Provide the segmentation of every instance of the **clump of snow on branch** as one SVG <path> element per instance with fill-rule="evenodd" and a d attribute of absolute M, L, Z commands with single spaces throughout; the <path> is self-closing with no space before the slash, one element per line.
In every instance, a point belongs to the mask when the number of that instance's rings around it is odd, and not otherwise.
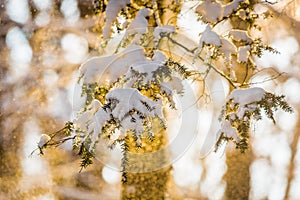
<path fill-rule="evenodd" d="M 77 128 L 82 131 L 85 132 L 91 132 L 93 127 L 90 124 L 91 119 L 92 119 L 98 110 L 100 109 L 102 105 L 101 104 L 98 100 L 94 99 L 89 106 L 89 107 L 84 110 L 84 112 L 82 112 L 78 113 L 78 114 L 74 121 L 73 121 Z M 108 119 L 106 114 L 104 113 L 103 112 L 102 119 L 103 117 L 106 121 Z M 99 117 L 98 119 L 100 119 Z"/>
<path fill-rule="evenodd" d="M 239 143 L 241 140 L 242 139 L 238 136 L 238 132 L 236 128 L 231 125 L 230 121 L 226 120 L 225 120 L 221 123 L 221 127 L 217 135 L 218 135 L 219 138 L 221 135 L 226 138 L 232 138 L 235 142 Z"/>
<path fill-rule="evenodd" d="M 214 45 L 219 47 L 221 44 L 221 40 L 219 35 L 211 29 L 210 25 L 207 25 L 205 30 L 202 34 L 199 44 L 199 48 L 201 48 L 205 45 Z"/>
<path fill-rule="evenodd" d="M 248 44 L 247 46 L 243 46 L 238 48 L 238 54 L 237 58 L 238 62 L 248 62 L 248 61 L 250 54 L 251 47 Z"/>
<path fill-rule="evenodd" d="M 201 36 L 198 47 L 195 52 L 194 54 L 194 58 L 196 58 L 202 49 L 205 45 L 212 45 L 216 47 L 220 47 L 221 45 L 221 41 L 220 37 L 217 33 L 212 30 L 210 25 L 207 25 L 205 30 L 204 31 L 201 35 Z"/>
<path fill-rule="evenodd" d="M 248 35 L 247 31 L 239 30 L 233 30 L 229 32 L 229 34 L 232 38 L 234 40 L 240 42 L 246 42 L 247 44 L 251 44 L 253 41 L 249 35 Z"/>
<path fill-rule="evenodd" d="M 230 16 L 233 12 L 237 11 L 238 7 L 240 3 L 246 1 L 244 0 L 235 0 L 230 3 L 226 5 L 221 5 L 220 3 L 213 1 L 209 0 L 205 0 L 204 2 L 197 6 L 196 11 L 201 17 L 204 22 L 209 23 L 216 23 L 222 20 L 226 17 Z"/>
<path fill-rule="evenodd" d="M 236 116 L 240 119 L 242 119 L 246 111 L 250 109 L 254 109 L 258 106 L 254 103 L 260 101 L 264 97 L 265 93 L 265 92 L 262 88 L 254 87 L 256 88 L 241 89 L 237 89 L 232 92 L 229 97 L 230 103 L 230 107 L 232 108 L 236 105 L 238 105 L 238 109 L 236 113 Z M 251 106 L 248 105 L 252 104 L 251 105 Z"/>
<path fill-rule="evenodd" d="M 236 144 L 236 148 L 240 149 L 243 153 L 248 147 L 248 142 L 251 119 L 260 120 L 262 119 L 261 111 L 264 111 L 267 117 L 270 118 L 275 124 L 274 113 L 279 108 L 286 112 L 292 112 L 292 110 L 285 100 L 283 95 L 281 96 L 277 96 L 274 94 L 267 92 L 263 88 L 254 87 L 256 88 L 241 89 L 237 89 L 233 90 L 229 96 L 225 106 L 224 106 L 220 120 L 221 120 L 221 129 L 219 130 L 217 135 L 218 141 L 216 145 L 218 147 L 222 141 L 226 141 L 231 140 Z"/>
<path fill-rule="evenodd" d="M 148 20 L 146 19 L 150 14 L 151 13 L 149 9 L 145 8 L 143 8 L 138 12 L 136 17 L 135 18 L 129 25 L 126 31 L 125 36 L 126 37 L 130 35 L 136 34 L 136 41 L 138 41 L 140 39 L 141 35 L 147 32 L 148 28 Z"/>
<path fill-rule="evenodd" d="M 201 51 L 205 46 L 212 47 L 220 53 L 224 55 L 227 61 L 228 61 L 231 59 L 231 55 L 236 54 L 237 52 L 236 46 L 230 41 L 229 40 L 224 38 L 212 30 L 211 26 L 209 25 L 207 25 L 205 30 L 204 31 L 201 35 L 201 36 L 198 47 L 195 52 L 194 57 L 196 58 Z"/>
<path fill-rule="evenodd" d="M 167 59 L 167 58 L 161 51 L 157 50 L 156 50 L 152 58 L 153 61 L 158 61 L 162 63 L 166 61 Z"/>
<path fill-rule="evenodd" d="M 217 135 L 218 140 L 233 140 L 235 144 L 240 144 L 244 145 L 248 136 L 244 134 L 248 132 L 250 124 L 250 119 L 253 111 L 255 111 L 258 107 L 257 103 L 263 99 L 265 95 L 265 91 L 261 88 L 249 88 L 247 89 L 236 89 L 229 95 L 228 100 L 226 106 L 223 111 L 225 112 L 221 123 L 221 127 Z M 219 145 L 219 142 L 216 144 Z"/>
<path fill-rule="evenodd" d="M 140 46 L 130 45 L 120 53 L 109 56 L 101 56 L 92 58 L 86 62 L 82 64 L 80 68 L 80 72 L 83 78 L 83 84 L 95 83 L 96 82 L 101 85 L 105 84 L 108 81 L 112 83 L 116 81 L 121 76 L 127 72 L 129 67 L 135 62 L 144 61 L 146 58 L 144 51 Z"/>
<path fill-rule="evenodd" d="M 128 114 L 131 110 L 134 110 L 138 112 L 144 117 L 149 116 L 153 117 L 157 116 L 162 119 L 161 107 L 160 102 L 156 102 L 151 100 L 145 96 L 140 93 L 137 89 L 129 88 L 123 88 L 121 89 L 117 88 L 119 89 L 114 89 L 109 92 L 106 97 L 113 105 L 116 100 L 116 104 L 112 106 L 112 113 L 111 111 L 112 116 L 120 121 L 122 121 Z"/>
<path fill-rule="evenodd" d="M 101 107 L 88 122 L 88 133 L 93 133 L 91 139 L 90 151 L 92 151 L 96 142 L 97 142 L 99 136 L 104 132 L 109 135 L 112 135 L 117 128 L 122 132 L 118 139 L 122 139 L 129 131 L 133 132 L 137 139 L 137 144 L 140 145 L 140 139 L 143 132 L 151 129 L 151 125 L 150 120 L 156 117 L 160 119 L 164 123 L 165 123 L 161 107 L 161 101 L 153 101 L 148 98 L 140 93 L 137 89 L 129 88 L 114 88 L 106 95 L 107 103 Z M 111 124 L 115 128 L 108 128 Z M 105 128 L 107 124 L 108 129 Z"/>
<path fill-rule="evenodd" d="M 146 61 L 134 63 L 130 68 L 129 71 L 126 75 L 125 79 L 127 80 L 127 84 L 125 84 L 129 87 L 131 87 L 135 84 L 140 84 L 145 85 L 151 83 L 153 80 L 159 78 L 154 76 L 154 72 L 158 70 L 159 68 L 163 66 L 163 65 L 161 62 L 157 61 L 150 61 L 148 60 Z M 135 77 L 138 75 L 140 75 L 139 77 Z"/>
<path fill-rule="evenodd" d="M 109 38 L 111 34 L 111 30 L 112 24 L 116 19 L 119 13 L 122 9 L 125 9 L 127 4 L 130 4 L 130 0 L 111 0 L 107 2 L 109 3 L 108 4 L 106 8 L 106 20 L 105 25 L 103 29 L 103 37 L 104 39 L 108 39 Z"/>
<path fill-rule="evenodd" d="M 231 55 L 236 54 L 237 50 L 234 44 L 228 40 L 223 38 L 221 38 L 221 43 L 220 52 L 224 54 L 225 58 L 229 61 L 231 59 Z"/>
<path fill-rule="evenodd" d="M 176 28 L 174 26 L 170 25 L 166 25 L 162 26 L 159 26 L 154 29 L 153 37 L 154 35 L 155 39 L 153 40 L 158 41 L 162 33 L 168 34 L 173 33 L 177 32 L 176 31 Z"/>
<path fill-rule="evenodd" d="M 93 151 L 100 135 L 109 136 L 110 140 L 116 138 L 112 143 L 122 140 L 126 134 L 130 132 L 135 134 L 137 144 L 140 145 L 141 135 L 145 132 L 151 132 L 151 122 L 153 118 L 157 118 L 161 120 L 163 127 L 165 127 L 165 123 L 161 108 L 162 104 L 165 104 L 165 100 L 169 103 L 171 107 L 175 108 L 175 103 L 173 99 L 174 92 L 181 93 L 183 90 L 182 80 L 183 78 L 181 72 L 184 68 L 178 69 L 167 64 L 171 61 L 159 50 L 155 51 L 151 59 L 146 57 L 144 52 L 140 47 L 134 46 L 130 46 L 122 52 L 118 54 L 110 56 L 94 58 L 82 65 L 80 69 L 82 74 L 82 84 L 96 84 L 97 87 L 105 84 L 105 80 L 109 77 L 111 82 L 109 91 L 105 95 L 105 99 L 100 101 L 94 96 L 90 103 L 86 104 L 78 114 L 74 122 L 79 134 L 79 143 L 88 146 L 89 151 Z M 144 96 L 142 91 L 146 92 L 150 90 L 156 91 Z M 115 130 L 119 130 L 120 136 L 114 137 Z"/>
<path fill-rule="evenodd" d="M 46 134 L 42 134 L 40 137 L 40 139 L 38 143 L 38 147 L 41 148 L 43 148 L 47 143 L 48 142 L 52 139 L 51 138 L 50 136 Z"/>
<path fill-rule="evenodd" d="M 174 91 L 180 94 L 183 90 L 182 80 L 177 72 L 170 69 L 171 68 L 164 63 L 168 60 L 162 52 L 157 50 L 153 56 L 152 60 L 148 60 L 141 62 L 134 63 L 130 68 L 125 77 L 126 87 L 131 87 L 140 89 L 145 88 L 146 90 L 150 88 L 154 85 L 159 86 L 160 90 L 160 96 L 154 96 L 155 99 L 162 99 L 165 95 L 172 107 L 175 107 L 175 102 L 173 101 L 173 97 Z"/>

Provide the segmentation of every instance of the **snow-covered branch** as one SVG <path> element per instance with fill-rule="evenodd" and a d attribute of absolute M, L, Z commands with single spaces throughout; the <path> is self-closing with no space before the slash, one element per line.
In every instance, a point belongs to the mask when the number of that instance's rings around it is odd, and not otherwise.
<path fill-rule="evenodd" d="M 241 89 L 236 89 L 229 95 L 228 100 L 224 108 L 220 119 L 221 121 L 221 128 L 218 133 L 217 137 L 218 143 L 217 141 L 216 147 L 218 148 L 223 141 L 227 141 L 231 140 L 235 143 L 237 148 L 244 152 L 248 147 L 248 140 L 250 136 L 250 127 L 252 119 L 257 120 L 261 120 L 262 116 L 261 112 L 264 111 L 268 118 L 270 118 L 275 124 L 274 113 L 279 108 L 286 112 L 292 112 L 291 107 L 287 103 L 283 96 L 277 96 L 262 89 L 263 88 L 253 87 L 255 88 Z"/>

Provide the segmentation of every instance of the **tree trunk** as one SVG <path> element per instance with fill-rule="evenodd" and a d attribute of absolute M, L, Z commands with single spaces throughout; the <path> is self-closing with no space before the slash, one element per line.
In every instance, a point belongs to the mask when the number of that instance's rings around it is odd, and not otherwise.
<path fill-rule="evenodd" d="M 227 170 L 224 176 L 225 182 L 226 180 L 227 185 L 225 193 L 225 198 L 229 200 L 240 199 L 249 199 L 250 189 L 250 166 L 253 160 L 253 154 L 251 144 L 249 144 L 249 149 L 245 153 L 241 153 L 241 152 L 235 149 L 227 151 L 226 158 Z M 233 62 L 232 67 L 236 74 L 236 78 L 238 83 L 247 83 L 253 74 L 253 68 L 249 67 L 247 63 L 237 63 L 237 55 L 232 57 Z M 238 29 L 248 31 L 250 26 L 247 21 L 245 21 L 238 17 L 232 17 L 230 20 L 233 29 Z M 250 9 L 252 9 L 256 1 L 250 0 Z M 231 2 L 231 0 L 227 0 L 226 3 Z M 230 90 L 232 91 L 234 88 L 231 86 Z M 234 45 L 239 46 L 239 43 Z"/>
<path fill-rule="evenodd" d="M 16 123 L 13 128 L 12 132 L 8 131 L 3 124 L 5 123 L 3 118 L 7 116 L 4 116 L 0 118 L 1 122 L 0 126 L 1 130 L 0 141 L 0 183 L 0 200 L 2 195 L 12 199 L 17 198 L 18 194 L 16 193 L 16 189 L 18 185 L 19 178 L 21 175 L 21 166 L 20 159 L 18 153 L 18 149 L 20 148 L 21 140 L 20 132 L 20 128 L 18 128 L 21 124 L 11 117 L 7 117 L 5 120 L 10 119 L 12 123 Z M 17 118 L 15 115 L 13 118 Z"/>
<path fill-rule="evenodd" d="M 226 190 L 226 194 L 225 195 L 227 200 L 234 200 L 238 199 L 243 200 L 249 199 L 250 185 L 250 173 L 249 168 L 253 159 L 253 155 L 251 150 L 250 149 L 244 153 L 240 153 L 240 151 L 234 149 L 233 151 L 227 153 L 226 157 L 227 171 L 224 177 L 225 180 L 227 184 Z"/>
<path fill-rule="evenodd" d="M 123 144 L 123 160 L 122 195 L 122 200 L 135 199 L 143 199 L 148 200 L 155 199 L 159 200 L 161 199 L 165 199 L 165 195 L 167 188 L 167 184 L 171 168 L 168 164 L 168 157 L 167 152 L 163 149 L 166 143 L 166 134 L 165 130 L 157 131 L 152 141 L 148 138 L 143 138 L 141 147 L 137 147 L 136 142 L 133 135 L 127 135 Z"/>
<path fill-rule="evenodd" d="M 160 200 L 165 199 L 169 177 L 170 175 L 171 166 L 168 161 L 168 152 L 164 149 L 167 141 L 166 131 L 162 129 L 160 123 L 156 121 L 156 127 L 153 127 L 154 138 L 151 142 L 148 138 L 142 138 L 142 147 L 137 147 L 134 137 L 131 135 L 126 137 L 125 142 L 123 145 L 124 154 L 123 161 L 122 199 L 125 200 L 131 199 Z M 149 26 L 157 26 L 169 24 L 176 25 L 178 12 L 180 11 L 180 5 L 176 4 L 175 0 L 169 1 L 163 0 L 165 1 L 152 1 L 157 5 L 152 5 L 155 14 L 149 19 Z"/>
<path fill-rule="evenodd" d="M 16 191 L 18 184 L 19 178 L 21 174 L 20 165 L 21 165 L 19 156 L 18 151 L 20 147 L 22 135 L 21 133 L 22 131 L 21 129 L 23 121 L 21 113 L 17 111 L 13 104 L 14 94 L 14 87 L 4 81 L 8 72 L 9 67 L 7 57 L 9 54 L 5 41 L 7 32 L 12 25 L 13 24 L 7 15 L 4 7 L 1 7 L 0 10 L 1 26 L 0 35 L 0 79 L 0 100 L 1 104 L 0 111 L 0 131 L 1 129 L 0 138 L 0 199 L 5 197 L 8 199 L 16 199 Z M 3 2 L 0 4 L 4 4 Z"/>
<path fill-rule="evenodd" d="M 294 134 L 292 142 L 290 145 L 291 151 L 291 156 L 290 163 L 288 169 L 287 182 L 287 186 L 285 194 L 285 198 L 283 199 L 289 199 L 289 196 L 292 183 L 293 179 L 295 178 L 296 162 L 297 146 L 299 141 L 300 135 L 300 121 L 299 119 L 296 127 L 294 131 Z"/>

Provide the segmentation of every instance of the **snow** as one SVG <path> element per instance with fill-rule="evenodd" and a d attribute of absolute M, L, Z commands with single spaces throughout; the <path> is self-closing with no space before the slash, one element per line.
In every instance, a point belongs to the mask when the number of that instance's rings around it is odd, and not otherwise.
<path fill-rule="evenodd" d="M 161 90 L 165 92 L 167 96 L 168 94 L 168 96 L 172 95 L 172 87 L 170 83 L 168 82 L 161 82 L 160 84 Z"/>
<path fill-rule="evenodd" d="M 104 39 L 108 39 L 110 37 L 111 33 L 111 28 L 112 24 L 116 19 L 118 15 L 118 14 L 121 10 L 126 8 L 126 5 L 130 3 L 130 0 L 110 0 L 106 8 L 106 20 L 105 25 L 103 29 L 103 37 Z"/>
<path fill-rule="evenodd" d="M 236 11 L 240 3 L 246 1 L 244 0 L 235 0 L 225 6 L 223 8 L 223 12 L 222 16 L 223 18 L 228 16 L 232 14 L 235 10 Z"/>
<path fill-rule="evenodd" d="M 143 84 L 151 84 L 149 83 L 159 77 L 155 77 L 154 75 L 154 72 L 158 70 L 159 68 L 163 66 L 164 65 L 160 62 L 156 61 L 142 61 L 144 62 L 139 62 L 135 63 L 131 66 L 129 71 L 126 75 L 126 80 L 129 80 L 128 84 L 127 84 L 130 88 L 130 85 L 132 85 L 136 82 L 136 78 L 134 77 L 134 73 L 139 72 L 137 73 L 142 74 L 146 77 L 143 78 Z"/>
<path fill-rule="evenodd" d="M 148 60 L 140 62 L 137 62 L 132 65 L 127 73 L 125 78 L 126 82 L 126 87 L 135 87 L 136 83 L 143 85 L 149 86 L 153 83 L 159 85 L 162 92 L 163 92 L 167 95 L 170 102 L 173 107 L 175 104 L 172 99 L 173 91 L 174 90 L 179 93 L 183 91 L 182 79 L 176 73 L 168 72 L 171 74 L 164 74 L 159 71 L 165 71 L 165 73 L 169 73 L 166 71 L 170 70 L 168 66 L 164 65 L 164 61 L 168 58 L 160 51 L 156 51 L 152 59 L 153 61 Z"/>
<path fill-rule="evenodd" d="M 79 74 L 78 70 L 76 74 L 74 72 L 73 77 L 74 77 L 73 81 L 73 85 L 70 84 L 70 88 L 72 88 L 70 91 L 69 95 L 69 99 L 71 99 L 72 105 L 72 107 L 73 115 L 77 114 L 84 106 L 86 103 L 87 97 L 86 93 L 85 95 L 81 95 L 83 94 L 82 83 L 83 85 L 83 80 L 80 80 L 79 82 L 75 79 L 78 79 L 79 75 Z"/>
<path fill-rule="evenodd" d="M 166 94 L 166 95 L 171 98 L 168 98 L 171 107 L 174 108 L 175 108 L 175 102 L 173 98 L 174 93 L 173 92 L 174 89 L 177 93 L 181 93 L 183 89 L 182 80 L 176 77 L 173 77 L 170 81 L 166 82 L 161 82 L 160 85 L 161 91 Z"/>
<path fill-rule="evenodd" d="M 50 136 L 46 134 L 42 134 L 38 143 L 38 147 L 42 148 L 47 142 L 51 140 L 51 137 Z"/>
<path fill-rule="evenodd" d="M 120 53 L 109 56 L 104 56 L 94 57 L 90 59 L 86 62 L 82 64 L 80 68 L 80 72 L 83 76 L 84 83 L 94 83 L 96 82 L 101 85 L 104 85 L 107 81 L 114 82 L 120 77 L 125 74 L 133 63 L 146 60 L 146 57 L 142 48 L 138 46 L 130 45 Z"/>
<path fill-rule="evenodd" d="M 250 37 L 246 31 L 240 30 L 233 30 L 229 32 L 229 35 L 232 36 L 233 39 L 237 41 L 243 41 L 249 43 L 247 44 L 251 44 L 253 41 Z"/>
<path fill-rule="evenodd" d="M 165 123 L 161 107 L 162 101 L 153 101 L 140 93 L 137 89 L 133 89 L 130 83 L 134 84 L 141 79 L 143 84 L 162 83 L 162 92 L 164 87 L 166 94 L 172 95 L 172 90 L 182 91 L 183 87 L 181 83 L 181 79 L 175 75 L 171 76 L 169 83 L 163 83 L 164 75 L 156 76 L 155 73 L 162 68 L 169 68 L 163 64 L 167 58 L 161 51 L 156 51 L 151 60 L 147 59 L 142 48 L 138 46 L 129 46 L 120 53 L 109 56 L 96 57 L 89 60 L 81 66 L 80 71 L 82 78 L 80 84 L 96 83 L 102 86 L 107 80 L 114 82 L 125 74 L 125 88 L 112 88 L 106 96 L 106 106 L 102 107 L 98 101 L 94 100 L 91 105 L 86 111 L 79 113 L 74 123 L 79 129 L 87 133 L 87 137 L 91 136 L 91 141 L 90 150 L 92 151 L 104 126 L 112 119 L 116 121 L 119 131 L 121 131 L 119 138 L 123 137 L 128 131 L 133 131 L 137 139 L 138 146 L 139 145 L 141 134 L 151 126 L 149 118 L 158 117 Z M 139 80 L 133 74 L 144 75 Z"/>
<path fill-rule="evenodd" d="M 140 118 L 140 116 L 135 113 L 128 117 L 124 118 L 121 122 L 121 132 L 125 133 L 126 131 L 130 130 L 134 131 L 135 135 L 136 136 L 138 140 L 137 141 L 138 146 L 140 146 L 140 141 L 141 133 L 145 132 L 144 131 L 144 124 L 143 126 L 144 120 Z"/>
<path fill-rule="evenodd" d="M 91 152 L 98 138 L 102 131 L 102 129 L 106 122 L 110 120 L 111 118 L 108 112 L 106 112 L 102 107 L 101 109 L 101 104 L 98 100 L 94 99 L 91 103 L 91 105 L 86 111 L 78 113 L 76 117 L 73 121 L 75 127 L 81 131 L 85 132 L 87 134 L 86 137 L 88 137 L 91 133 L 92 135 L 92 141 L 89 149 Z M 84 137 L 83 140 L 85 139 Z"/>
<path fill-rule="evenodd" d="M 162 26 L 159 26 L 154 29 L 154 31 L 153 35 L 155 38 L 155 40 L 159 40 L 157 39 L 159 38 L 161 33 L 174 33 L 176 32 L 176 28 L 174 26 L 170 25 L 166 25 Z"/>
<path fill-rule="evenodd" d="M 242 119 L 246 110 L 253 109 L 255 109 L 255 102 L 261 101 L 265 94 L 265 92 L 262 88 L 254 87 L 255 88 L 241 89 L 237 89 L 232 92 L 229 97 L 229 99 L 233 100 L 233 104 L 231 105 L 238 103 L 239 105 L 238 112 L 237 110 L 237 115 L 239 119 Z M 246 105 L 252 103 L 254 104 L 250 107 L 248 106 L 246 109 Z"/>
<path fill-rule="evenodd" d="M 238 54 L 237 58 L 238 62 L 248 62 L 249 54 L 250 56 L 249 50 L 251 50 L 251 48 L 248 44 L 247 46 L 242 46 L 238 48 Z"/>
<path fill-rule="evenodd" d="M 197 13 L 190 9 L 195 7 L 200 3 L 196 1 L 183 1 L 181 4 L 181 10 L 178 16 L 177 22 L 176 26 L 182 36 L 183 36 L 193 41 L 198 43 L 200 38 L 199 37 L 199 33 L 203 32 L 206 26 L 206 24 L 202 22 L 202 21 L 198 19 L 199 17 Z"/>
<path fill-rule="evenodd" d="M 204 45 L 205 44 L 209 45 L 212 44 L 219 47 L 221 45 L 221 41 L 219 35 L 213 31 L 211 29 L 210 25 L 207 25 L 206 29 L 205 30 L 202 34 L 202 36 L 199 43 L 199 48 L 202 48 Z"/>
<path fill-rule="evenodd" d="M 179 93 L 180 93 L 182 92 L 184 88 L 183 87 L 182 80 L 180 78 L 176 77 L 172 77 L 172 78 L 169 82 L 172 87 L 171 88 Z"/>
<path fill-rule="evenodd" d="M 157 117 L 164 121 L 161 105 L 161 101 L 153 101 L 146 97 L 141 94 L 138 90 L 131 88 L 115 88 L 110 91 L 106 96 L 107 102 L 108 100 L 110 106 L 107 108 L 100 108 L 91 118 L 93 110 L 88 113 L 89 114 L 84 113 L 80 119 L 76 121 L 76 124 L 82 124 L 79 126 L 84 126 L 84 124 L 88 124 L 88 130 L 84 130 L 89 133 L 93 131 L 92 142 L 90 146 L 91 151 L 99 137 L 102 132 L 102 129 L 109 120 L 113 118 L 121 127 L 120 131 L 121 131 L 120 137 L 122 137 L 130 130 L 134 132 L 138 140 L 137 141 L 139 146 L 140 136 L 145 130 L 144 125 L 146 120 L 149 125 L 148 117 L 153 117 L 151 118 Z"/>
<path fill-rule="evenodd" d="M 159 61 L 149 61 L 145 60 L 147 61 L 137 62 L 133 64 L 132 64 L 130 69 L 134 70 L 140 73 L 143 73 L 150 74 L 155 71 L 160 67 L 162 66 L 162 63 Z"/>
<path fill-rule="evenodd" d="M 221 45 L 221 40 L 218 34 L 211 30 L 211 29 L 210 25 L 207 25 L 206 28 L 202 34 L 201 38 L 200 39 L 198 47 L 194 54 L 194 59 L 196 58 L 203 47 L 205 45 L 214 45 L 218 47 L 222 46 Z"/>
<path fill-rule="evenodd" d="M 112 111 L 112 116 L 122 121 L 126 114 L 130 112 L 130 111 L 134 109 L 138 111 L 144 116 L 149 116 L 153 117 L 157 116 L 162 117 L 161 108 L 160 102 L 155 102 L 143 95 L 137 90 L 132 88 L 127 88 L 121 89 L 117 88 L 112 90 L 108 93 L 106 97 L 108 100 L 112 100 L 117 99 L 118 101 L 117 105 L 116 105 Z M 145 107 L 145 103 L 150 106 L 149 107 L 148 109 L 146 105 Z"/>
<path fill-rule="evenodd" d="M 91 103 L 91 107 L 85 111 L 78 114 L 74 120 L 74 125 L 75 123 L 76 127 L 83 131 L 88 131 L 88 129 L 92 129 L 91 125 L 89 124 L 93 117 L 97 115 L 97 113 L 96 113 L 101 106 L 101 104 L 98 100 L 94 99 Z M 101 119 L 106 116 L 104 114 L 106 113 L 102 113 L 101 112 L 102 116 L 97 116 L 98 119 Z"/>
<path fill-rule="evenodd" d="M 210 23 L 216 23 L 221 20 L 230 15 L 235 11 L 236 11 L 240 3 L 246 1 L 244 0 L 235 0 L 232 2 L 228 4 L 223 6 L 220 4 L 216 2 L 212 2 L 211 0 L 205 0 L 204 2 L 197 6 L 196 10 L 196 14 L 197 13 L 202 16 L 202 20 L 205 22 Z"/>
<path fill-rule="evenodd" d="M 194 61 L 198 55 L 201 51 L 205 44 L 206 45 L 213 45 L 219 47 L 221 46 L 221 40 L 219 36 L 216 32 L 212 31 L 210 25 L 207 25 L 206 28 L 202 34 L 200 39 L 198 47 L 195 52 L 194 55 Z"/>
<path fill-rule="evenodd" d="M 197 6 L 196 11 L 196 13 L 200 14 L 202 16 L 202 20 L 206 22 L 213 23 L 214 23 L 218 22 L 222 11 L 222 8 L 220 4 L 216 2 L 212 2 L 211 0 L 205 0 L 204 2 Z"/>
<path fill-rule="evenodd" d="M 223 137 L 228 138 L 232 138 L 235 142 L 239 143 L 242 139 L 238 136 L 238 132 L 235 127 L 231 125 L 231 122 L 237 120 L 235 119 L 242 120 L 249 120 L 244 118 L 244 113 L 248 110 L 252 111 L 257 108 L 257 106 L 256 102 L 260 101 L 264 98 L 265 92 L 262 88 L 254 87 L 256 88 L 240 89 L 236 89 L 229 95 L 228 99 L 232 101 L 230 105 L 231 108 L 233 109 L 236 104 L 238 104 L 238 111 L 227 114 L 226 118 L 222 121 L 220 130 L 218 131 L 217 138 L 219 138 L 223 132 Z"/>
<path fill-rule="evenodd" d="M 152 58 L 153 61 L 157 61 L 164 62 L 168 59 L 167 58 L 161 51 L 157 50 L 156 50 Z"/>
<path fill-rule="evenodd" d="M 227 138 L 231 138 L 235 140 L 236 142 L 240 142 L 241 140 L 239 136 L 238 135 L 237 129 L 236 128 L 231 126 L 230 121 L 226 120 L 224 120 L 221 125 L 221 129 L 219 131 L 217 135 L 218 137 L 219 138 L 223 132 L 224 135 L 223 136 Z"/>
<path fill-rule="evenodd" d="M 111 118 L 111 117 L 108 112 L 107 112 L 102 108 L 95 113 L 92 120 L 93 120 L 93 124 L 94 126 L 89 128 L 92 129 L 93 127 L 93 136 L 92 140 L 94 144 L 96 140 L 97 142 L 98 136 L 102 133 L 102 129 L 106 122 L 110 120 Z M 93 147 L 93 145 L 90 146 Z"/>
<path fill-rule="evenodd" d="M 132 34 L 137 34 L 137 37 L 135 38 L 139 39 L 142 34 L 146 33 L 148 26 L 148 20 L 145 18 L 148 17 L 150 14 L 150 10 L 146 8 L 143 8 L 138 12 L 136 17 L 135 18 L 129 25 L 126 31 L 125 36 L 125 37 Z"/>
<path fill-rule="evenodd" d="M 233 91 L 232 92 L 228 98 L 234 100 L 235 103 L 239 103 L 241 107 L 245 105 L 253 102 L 257 102 L 261 100 L 264 96 L 265 95 L 265 91 L 261 88 L 256 87 L 252 88 L 242 89 L 237 89 Z"/>
<path fill-rule="evenodd" d="M 228 40 L 223 38 L 222 37 L 221 42 L 220 52 L 224 54 L 227 60 L 230 60 L 232 54 L 234 54 L 238 51 L 237 50 L 234 44 Z"/>

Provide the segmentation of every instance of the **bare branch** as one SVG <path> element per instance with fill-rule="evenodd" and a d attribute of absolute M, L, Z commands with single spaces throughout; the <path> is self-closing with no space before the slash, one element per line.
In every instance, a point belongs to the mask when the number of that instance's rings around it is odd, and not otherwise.
<path fill-rule="evenodd" d="M 232 87 L 237 88 L 237 87 L 230 78 L 226 75 L 220 70 L 216 68 L 216 67 L 209 63 L 206 63 L 204 57 L 203 59 L 200 55 L 196 56 L 202 61 L 210 68 L 212 69 L 221 76 L 227 80 Z M 163 37 L 165 37 L 169 39 L 169 41 L 170 41 L 174 44 L 178 45 L 179 46 L 188 52 L 192 54 L 194 54 L 196 49 L 192 49 L 192 50 L 182 44 L 171 38 L 169 34 L 164 34 L 164 33 L 160 35 Z"/>
<path fill-rule="evenodd" d="M 282 73 L 277 74 L 266 79 L 262 81 L 256 82 L 245 84 L 243 85 L 252 85 L 261 84 L 269 81 L 274 80 L 278 78 L 284 74 L 287 74 L 284 72 L 280 72 Z"/>

